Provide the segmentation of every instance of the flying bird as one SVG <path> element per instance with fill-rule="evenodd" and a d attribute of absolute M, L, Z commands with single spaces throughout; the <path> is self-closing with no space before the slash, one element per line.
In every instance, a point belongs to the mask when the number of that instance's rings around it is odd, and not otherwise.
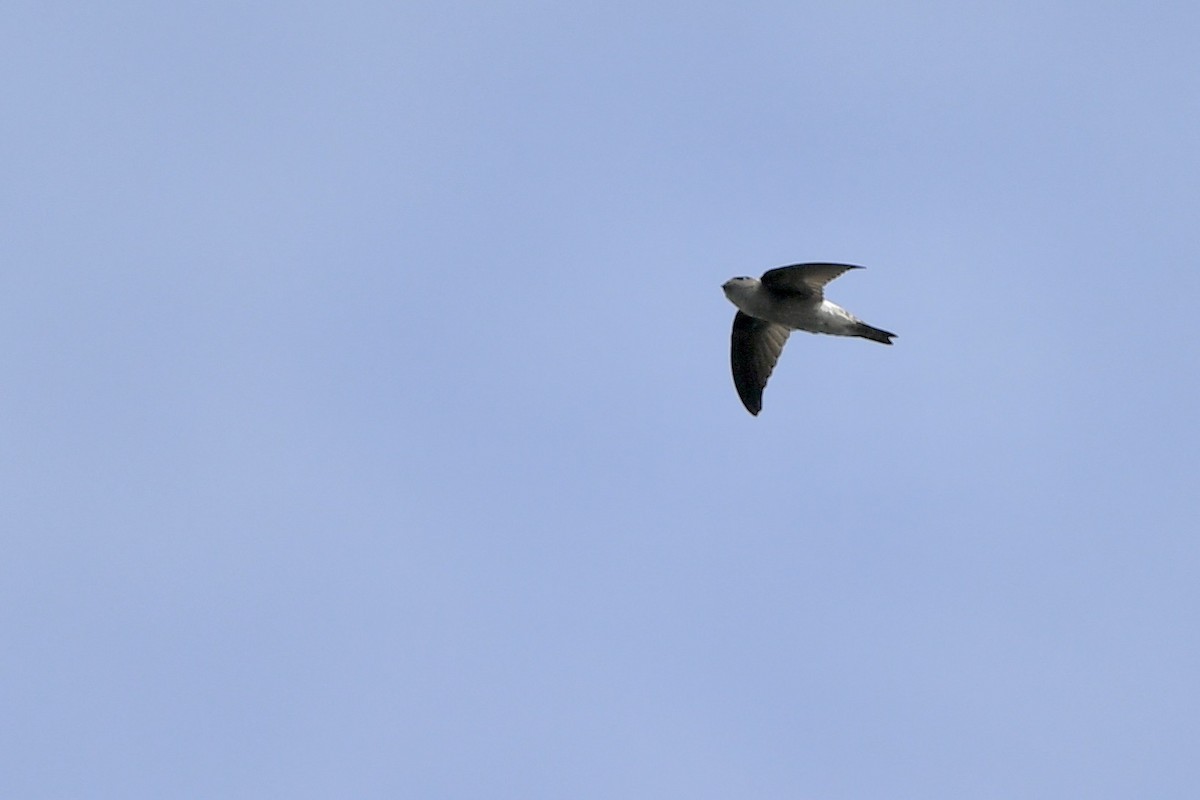
<path fill-rule="evenodd" d="M 744 276 L 732 278 L 722 285 L 725 295 L 739 309 L 734 318 L 731 341 L 731 361 L 734 383 L 742 402 L 752 415 L 758 415 L 762 406 L 762 393 L 791 331 L 797 330 L 843 336 L 861 337 L 889 345 L 895 334 L 867 325 L 844 309 L 824 298 L 824 286 L 849 270 L 862 268 L 846 264 L 806 263 L 770 269 L 759 279 Z"/>

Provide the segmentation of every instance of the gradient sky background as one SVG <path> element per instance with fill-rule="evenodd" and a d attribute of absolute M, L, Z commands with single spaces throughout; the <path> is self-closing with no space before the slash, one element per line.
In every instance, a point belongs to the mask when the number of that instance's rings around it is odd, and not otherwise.
<path fill-rule="evenodd" d="M 0 795 L 10 798 L 1194 798 L 1200 782 L 1200 385 L 1200 240 L 1200 8 L 1184 3 L 185 3 L 11 1 L 0 9 L 3 387 L 3 556 L 0 560 Z M 793 335 L 756 420 L 743 411 L 729 379 L 726 278 L 808 259 L 865 264 L 830 287 L 831 298 L 899 337 L 891 349 L 867 341 Z"/>

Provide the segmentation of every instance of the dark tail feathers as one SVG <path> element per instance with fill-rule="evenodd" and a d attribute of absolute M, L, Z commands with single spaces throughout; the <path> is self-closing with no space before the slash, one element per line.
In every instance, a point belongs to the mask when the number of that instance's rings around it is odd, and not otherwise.
<path fill-rule="evenodd" d="M 887 345 L 893 344 L 892 339 L 896 335 L 860 322 L 854 335 Z"/>

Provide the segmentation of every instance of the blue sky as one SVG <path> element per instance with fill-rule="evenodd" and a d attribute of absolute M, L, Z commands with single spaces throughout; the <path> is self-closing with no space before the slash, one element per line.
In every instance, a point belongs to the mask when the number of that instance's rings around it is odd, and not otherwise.
<path fill-rule="evenodd" d="M 1197 434 L 1200 10 L 1171 3 L 258 3 L 13 3 L 1 10 L 2 252 L 4 558 L 0 560 L 0 795 L 24 798 L 663 798 L 1192 798 L 1200 781 L 1200 438 Z M 742 410 L 729 378 L 727 278 L 809 259 L 866 265 L 830 286 L 830 297 L 899 338 L 891 349 L 860 340 L 793 335 L 755 419 Z"/>

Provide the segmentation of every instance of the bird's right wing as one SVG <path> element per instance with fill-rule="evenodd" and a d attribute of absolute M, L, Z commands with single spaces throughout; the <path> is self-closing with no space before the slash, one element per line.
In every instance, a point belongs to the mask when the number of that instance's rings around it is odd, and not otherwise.
<path fill-rule="evenodd" d="M 755 318 L 738 311 L 734 318 L 731 340 L 731 362 L 733 378 L 738 394 L 748 411 L 756 416 L 762 408 L 762 393 L 791 331 L 786 327 Z"/>
<path fill-rule="evenodd" d="M 847 271 L 862 268 L 853 265 L 825 263 L 806 263 L 772 269 L 762 275 L 762 283 L 770 289 L 779 292 L 796 293 L 817 298 L 823 297 L 823 287 Z"/>

